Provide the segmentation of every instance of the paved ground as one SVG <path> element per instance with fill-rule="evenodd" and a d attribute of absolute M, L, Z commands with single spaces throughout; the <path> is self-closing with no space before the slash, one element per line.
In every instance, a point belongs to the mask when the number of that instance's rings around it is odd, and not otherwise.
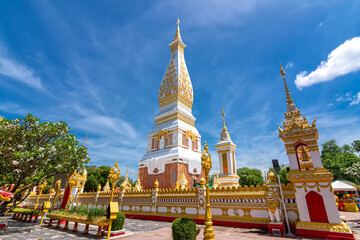
<path fill-rule="evenodd" d="M 89 235 L 82 235 L 85 226 L 79 223 L 79 231 L 76 233 L 71 232 L 71 230 L 57 229 L 44 225 L 40 226 L 39 224 L 21 222 L 7 218 L 5 219 L 0 217 L 0 221 L 7 221 L 10 227 L 5 230 L 0 230 L 0 240 L 44 240 L 77 239 L 95 239 L 95 235 L 98 227 L 90 226 L 89 231 Z M 132 219 L 126 219 L 125 227 L 127 234 L 115 239 L 134 240 L 171 240 L 171 223 L 167 222 L 161 222 Z M 265 239 L 271 239 L 273 240 L 282 238 L 270 236 L 266 231 L 257 229 L 246 229 L 214 226 L 215 236 L 216 240 L 243 239 Z M 355 234 L 355 238 L 360 240 L 360 212 L 353 213 L 341 212 L 346 218 L 349 225 L 352 229 L 359 233 Z M 197 225 L 202 229 L 197 239 L 202 239 L 204 226 L 202 225 Z M 72 229 L 73 225 L 71 222 L 68 229 Z M 304 239 L 306 238 L 292 237 L 295 239 Z"/>

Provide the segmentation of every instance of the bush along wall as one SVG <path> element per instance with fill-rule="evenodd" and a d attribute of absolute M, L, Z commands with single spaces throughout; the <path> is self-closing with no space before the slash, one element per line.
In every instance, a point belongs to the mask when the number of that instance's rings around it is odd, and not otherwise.
<path fill-rule="evenodd" d="M 111 230 L 113 231 L 122 230 L 125 222 L 125 214 L 122 212 L 118 212 L 117 217 L 117 218 L 113 220 L 112 225 L 112 226 Z"/>
<path fill-rule="evenodd" d="M 172 234 L 173 240 L 195 240 L 196 238 L 196 224 L 192 219 L 186 218 L 178 218 L 174 220 L 172 224 Z"/>

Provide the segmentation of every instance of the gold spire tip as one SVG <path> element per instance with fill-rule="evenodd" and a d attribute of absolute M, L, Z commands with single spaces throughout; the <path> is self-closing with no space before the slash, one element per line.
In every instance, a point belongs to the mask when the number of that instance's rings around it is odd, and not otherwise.
<path fill-rule="evenodd" d="M 177 24 L 179 27 L 180 22 L 179 17 L 177 20 Z"/>
<path fill-rule="evenodd" d="M 222 106 L 222 116 L 224 119 L 225 115 L 224 108 Z"/>
<path fill-rule="evenodd" d="M 285 76 L 286 73 L 281 64 L 280 62 L 280 74 L 281 76 Z"/>

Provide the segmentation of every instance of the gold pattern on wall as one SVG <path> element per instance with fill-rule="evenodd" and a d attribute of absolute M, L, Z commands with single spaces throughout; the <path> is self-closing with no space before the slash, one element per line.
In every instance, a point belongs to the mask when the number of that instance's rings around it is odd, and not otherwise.
<path fill-rule="evenodd" d="M 190 137 L 192 141 L 195 141 L 196 137 L 195 133 L 194 133 L 190 130 L 191 131 L 186 131 L 185 134 L 186 140 L 189 140 Z"/>
<path fill-rule="evenodd" d="M 164 139 L 168 138 L 169 130 L 161 130 L 154 135 L 154 136 L 156 140 L 157 141 L 159 141 L 163 135 Z"/>
<path fill-rule="evenodd" d="M 352 233 L 351 230 L 346 223 L 343 222 L 340 224 L 323 223 L 317 222 L 299 222 L 296 224 L 296 228 L 299 229 L 305 229 L 316 230 L 333 232 L 344 233 Z"/>
<path fill-rule="evenodd" d="M 173 54 L 172 57 L 171 63 L 167 70 L 160 86 L 160 90 L 159 92 L 158 99 L 160 107 L 162 107 L 176 101 L 177 97 L 176 98 L 177 92 L 177 76 L 174 59 L 175 58 L 175 54 Z"/>
<path fill-rule="evenodd" d="M 193 102 L 193 90 L 187 69 L 185 63 L 184 58 L 182 54 L 178 53 L 179 55 L 177 59 L 181 63 L 177 63 L 175 58 L 176 54 L 172 52 L 172 59 L 170 64 L 167 70 L 160 86 L 160 90 L 158 96 L 159 106 L 162 107 L 175 102 L 179 102 L 183 103 L 186 107 L 192 108 Z M 181 39 L 176 40 L 181 42 Z"/>
<path fill-rule="evenodd" d="M 314 182 L 316 183 L 312 186 L 306 183 L 304 183 L 300 185 L 296 185 L 295 183 L 294 187 L 295 185 L 295 193 L 297 188 L 299 189 L 304 187 L 305 192 L 308 192 L 308 188 L 310 188 L 311 189 L 316 187 L 317 192 L 320 192 L 320 188 L 324 188 L 325 189 L 329 187 L 330 187 L 330 192 L 333 192 L 333 190 L 330 182 L 329 181 L 327 185 L 320 185 L 318 182 Z"/>

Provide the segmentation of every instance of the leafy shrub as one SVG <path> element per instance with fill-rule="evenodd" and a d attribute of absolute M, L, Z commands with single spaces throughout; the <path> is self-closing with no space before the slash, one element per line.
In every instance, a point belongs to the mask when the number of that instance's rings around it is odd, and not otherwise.
<path fill-rule="evenodd" d="M 92 208 L 94 209 L 89 210 L 89 212 L 87 216 L 87 219 L 92 220 L 96 218 L 99 218 L 104 216 L 106 211 L 106 209 L 96 208 Z"/>
<path fill-rule="evenodd" d="M 76 206 L 72 206 L 69 211 L 70 214 L 72 214 L 76 213 L 77 207 Z"/>
<path fill-rule="evenodd" d="M 172 234 L 173 240 L 195 240 L 196 238 L 196 224 L 192 219 L 186 218 L 178 218 L 174 220 L 172 224 Z"/>
<path fill-rule="evenodd" d="M 117 218 L 113 220 L 112 224 L 112 228 L 111 230 L 113 231 L 122 230 L 125 222 L 125 214 L 122 212 L 118 212 L 117 217 Z"/>
<path fill-rule="evenodd" d="M 88 213 L 88 207 L 86 205 L 82 205 L 78 207 L 77 210 L 78 214 L 81 215 L 87 215 Z"/>

